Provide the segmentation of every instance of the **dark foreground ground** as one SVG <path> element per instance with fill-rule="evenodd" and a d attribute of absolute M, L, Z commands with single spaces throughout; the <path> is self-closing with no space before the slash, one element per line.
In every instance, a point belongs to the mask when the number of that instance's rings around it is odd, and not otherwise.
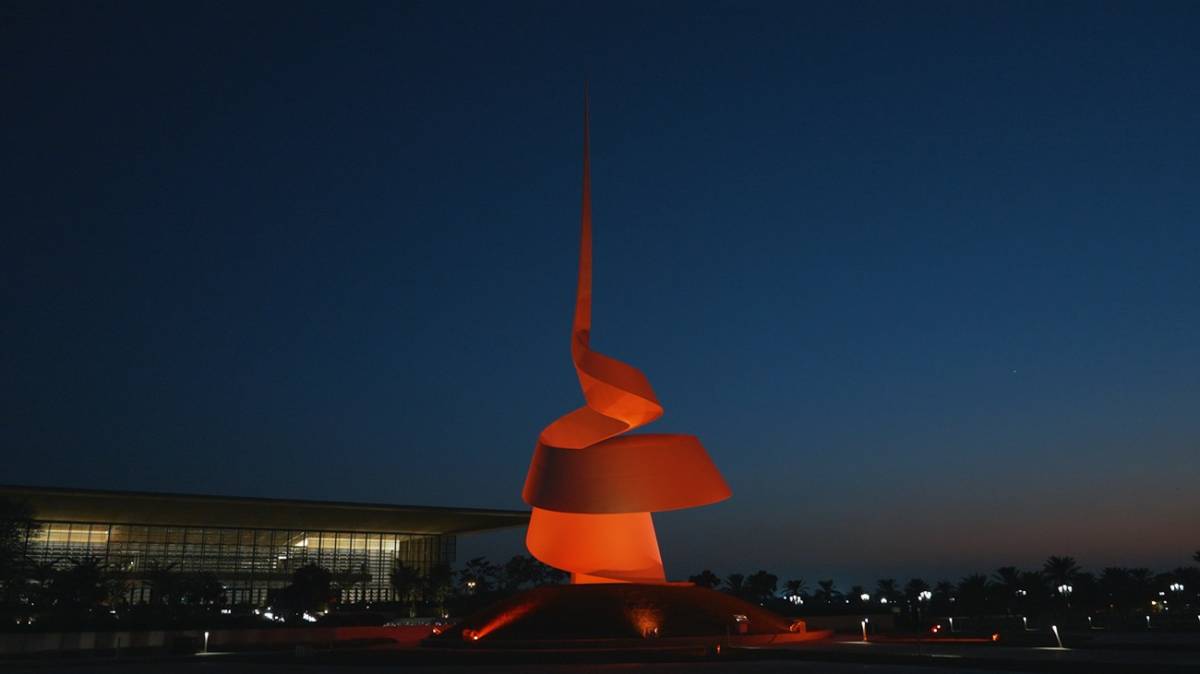
<path fill-rule="evenodd" d="M 225 663 L 217 666 L 213 663 L 192 663 L 184 665 L 173 663 L 148 663 L 120 669 L 131 674 L 145 674 L 163 672 L 178 672 L 182 674 L 208 674 L 217 672 L 235 674 L 269 674 L 300 673 L 325 674 L 391 672 L 402 672 L 406 674 L 479 674 L 483 672 L 495 672 L 499 674 L 562 674 L 582 672 L 611 673 L 679 674 L 689 672 L 720 674 L 745 672 L 749 674 L 815 673 L 846 674 L 854 673 L 881 674 L 927 674 L 932 671 L 954 674 L 965 674 L 983 671 L 974 669 L 950 668 L 931 670 L 927 667 L 896 665 L 869 665 L 846 663 L 765 661 L 745 663 L 668 663 L 646 664 L 624 663 L 579 665 L 512 665 L 493 667 L 460 666 L 397 668 L 393 666 L 363 667 L 348 665 L 309 666 L 280 664 L 264 665 L 245 663 Z M 108 672 L 117 671 L 110 668 L 78 667 L 62 666 L 58 668 L 19 669 L 9 670 L 16 672 Z"/>
<path fill-rule="evenodd" d="M 483 672 L 547 674 L 586 672 L 679 673 L 683 672 L 771 674 L 787 672 L 810 673 L 814 672 L 884 674 L 960 674 L 990 671 L 1067 674 L 1083 673 L 1200 674 L 1200 651 L 1192 648 L 1161 648 L 1150 642 L 1134 648 L 1065 649 L 969 644 L 864 643 L 852 641 L 828 641 L 770 650 L 728 649 L 717 656 L 660 653 L 635 656 L 648 662 L 629 661 L 630 655 L 598 652 L 581 655 L 546 652 L 527 654 L 474 652 L 468 653 L 433 653 L 420 649 L 392 649 L 298 654 L 289 652 L 218 654 L 176 657 L 116 658 L 93 657 L 80 659 L 0 662 L 0 671 L 22 674 L 86 673 L 111 674 L 148 674 L 162 672 L 186 674 L 285 674 L 369 674 L 400 671 L 409 674 L 477 674 Z"/>

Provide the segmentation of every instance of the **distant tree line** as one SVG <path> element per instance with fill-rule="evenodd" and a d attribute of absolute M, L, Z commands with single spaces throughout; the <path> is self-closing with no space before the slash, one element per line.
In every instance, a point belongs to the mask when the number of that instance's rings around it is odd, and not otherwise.
<path fill-rule="evenodd" d="M 892 612 L 913 626 L 942 617 L 1024 617 L 1026 621 L 1054 619 L 1057 623 L 1107 627 L 1184 626 L 1200 629 L 1200 566 L 1183 566 L 1158 574 L 1146 568 L 1106 567 L 1095 573 L 1083 570 L 1072 556 L 1050 556 L 1039 569 L 1022 569 L 1012 566 L 999 567 L 990 576 L 980 573 L 970 574 L 955 582 L 940 580 L 931 584 L 920 578 L 911 578 L 902 585 L 894 578 L 879 579 L 873 588 L 855 585 L 841 591 L 831 579 L 822 579 L 812 588 L 805 579 L 790 579 L 780 586 L 777 576 L 762 570 L 749 575 L 734 573 L 722 578 L 706 569 L 688 579 L 696 585 L 716 589 L 793 614 Z M 1200 549 L 1191 558 L 1200 564 Z"/>
<path fill-rule="evenodd" d="M 726 592 L 790 615 L 890 612 L 909 626 L 919 628 L 947 616 L 1014 619 L 1122 627 L 1185 625 L 1200 629 L 1200 566 L 1183 566 L 1159 574 L 1144 568 L 1108 567 L 1094 573 L 1083 570 L 1074 558 L 1051 556 L 1038 570 L 1004 566 L 989 575 L 973 573 L 956 582 L 882 578 L 872 587 L 852 586 L 843 591 L 830 579 L 818 580 L 813 587 L 803 578 L 784 580 L 765 570 L 720 577 L 706 569 L 688 579 L 696 585 Z M 152 562 L 134 577 L 124 569 L 106 567 L 101 560 L 89 557 L 42 562 L 24 557 L 24 538 L 38 527 L 29 506 L 0 499 L 0 629 L 39 627 L 45 629 L 118 620 L 126 627 L 210 624 L 214 620 L 258 625 L 261 616 L 249 614 L 252 607 L 229 607 L 220 580 L 212 573 L 186 571 Z M 456 570 L 445 564 L 419 567 L 396 563 L 388 579 L 397 597 L 395 602 L 372 602 L 380 616 L 432 617 L 465 614 L 506 596 L 539 585 L 567 582 L 568 575 L 527 555 L 518 555 L 499 565 L 477 556 Z M 339 603 L 344 590 L 371 578 L 365 569 L 333 571 L 312 563 L 293 570 L 290 584 L 268 593 L 269 613 L 283 622 L 332 619 L 349 608 Z M 150 590 L 148 603 L 129 604 L 130 587 L 135 581 Z M 1200 550 L 1192 558 L 1200 564 Z"/>

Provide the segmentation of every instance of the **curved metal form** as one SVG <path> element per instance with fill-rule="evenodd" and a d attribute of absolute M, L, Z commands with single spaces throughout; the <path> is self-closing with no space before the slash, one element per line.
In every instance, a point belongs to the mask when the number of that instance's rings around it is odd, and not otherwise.
<path fill-rule="evenodd" d="M 640 370 L 590 349 L 592 243 L 589 121 L 585 96 L 583 166 L 582 227 L 577 298 L 572 335 L 571 352 L 586 404 L 547 425 L 540 435 L 523 491 L 523 498 L 533 509 L 526 541 L 530 553 L 548 565 L 571 572 L 572 582 L 665 582 L 663 566 L 650 513 L 710 504 L 728 498 L 731 492 L 697 438 L 689 435 L 622 435 L 655 420 L 664 413 L 646 377 Z"/>

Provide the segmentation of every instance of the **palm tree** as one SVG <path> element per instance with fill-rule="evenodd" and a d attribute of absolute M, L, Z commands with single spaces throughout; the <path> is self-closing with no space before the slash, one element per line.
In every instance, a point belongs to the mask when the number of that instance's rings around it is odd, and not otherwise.
<path fill-rule="evenodd" d="M 699 574 L 691 576 L 688 580 L 697 586 L 710 589 L 714 589 L 720 585 L 721 579 L 708 569 L 704 569 Z"/>
<path fill-rule="evenodd" d="M 1153 580 L 1153 573 L 1147 568 L 1140 567 L 1129 570 L 1130 590 L 1135 602 L 1139 604 L 1150 599 L 1154 595 Z"/>
<path fill-rule="evenodd" d="M 454 579 L 454 574 L 450 566 L 445 563 L 439 563 L 431 567 L 425 578 L 425 588 L 427 592 L 427 596 L 437 607 L 438 615 L 446 616 L 445 601 L 453 587 Z"/>
<path fill-rule="evenodd" d="M 217 604 L 221 599 L 225 590 L 214 573 L 206 570 L 181 574 L 180 587 L 179 593 L 187 603 L 200 606 Z"/>
<path fill-rule="evenodd" d="M 1099 580 L 1100 587 L 1107 599 L 1107 604 L 1121 614 L 1134 603 L 1131 579 L 1129 569 L 1122 567 L 1107 567 L 1102 570 Z"/>
<path fill-rule="evenodd" d="M 973 574 L 963 577 L 958 586 L 959 597 L 965 611 L 977 615 L 983 612 L 986 605 L 987 595 L 987 577 L 982 574 Z"/>
<path fill-rule="evenodd" d="M 1021 586 L 1028 594 L 1027 598 L 1030 602 L 1035 604 L 1041 601 L 1047 596 L 1046 577 L 1039 571 L 1022 571 L 1020 578 Z"/>
<path fill-rule="evenodd" d="M 1192 566 L 1193 567 L 1178 567 L 1172 572 L 1176 579 L 1184 585 L 1186 589 L 1200 590 L 1200 568 Z"/>
<path fill-rule="evenodd" d="M 747 593 L 757 601 L 764 601 L 775 596 L 778 584 L 778 577 L 764 570 L 759 570 L 747 577 L 745 581 Z"/>
<path fill-rule="evenodd" d="M 933 596 L 933 601 L 941 605 L 941 609 L 947 611 L 951 610 L 952 606 L 956 601 L 956 585 L 947 580 L 941 580 L 936 583 L 932 592 Z"/>
<path fill-rule="evenodd" d="M 390 575 L 390 582 L 400 600 L 409 604 L 409 617 L 415 617 L 417 612 L 417 601 L 422 590 L 423 580 L 420 572 L 416 569 L 397 562 Z"/>
<path fill-rule="evenodd" d="M 108 606 L 113 607 L 124 606 L 128 604 L 130 591 L 132 587 L 131 574 L 125 570 L 110 565 L 106 568 L 104 581 L 106 585 L 105 593 L 108 597 Z M 221 587 L 222 593 L 225 588 Z"/>
<path fill-rule="evenodd" d="M 997 569 L 993 575 L 993 581 L 997 588 L 1010 595 L 1016 595 L 1017 591 L 1021 589 L 1021 572 L 1017 567 L 1011 566 L 1005 566 Z"/>
<path fill-rule="evenodd" d="M 927 582 L 919 578 L 912 578 L 905 584 L 904 593 L 907 599 L 911 602 L 919 602 L 921 593 L 931 589 Z"/>
<path fill-rule="evenodd" d="M 993 577 L 995 586 L 1003 600 L 1003 604 L 1007 612 L 1011 615 L 1014 606 L 1019 604 L 1022 597 L 1026 596 L 1028 592 L 1022 585 L 1021 580 L 1022 576 L 1020 570 L 1013 566 L 1005 566 L 997 569 Z"/>
<path fill-rule="evenodd" d="M 929 584 L 922 579 L 918 578 L 912 578 L 905 584 L 904 593 L 909 602 L 911 609 L 919 620 L 926 602 L 922 600 L 922 593 L 929 591 Z"/>
<path fill-rule="evenodd" d="M 86 557 L 78 560 L 73 560 L 73 565 L 56 573 L 51 585 L 54 604 L 56 608 L 72 610 L 89 611 L 95 609 L 109 600 L 109 585 L 106 581 L 106 567 L 97 557 Z"/>
<path fill-rule="evenodd" d="M 339 601 L 349 603 L 355 595 L 354 588 L 370 583 L 372 577 L 368 564 L 364 561 L 356 568 L 348 565 L 344 569 L 333 573 L 333 584 L 338 589 Z"/>
<path fill-rule="evenodd" d="M 41 527 L 33 519 L 34 513 L 28 502 L 18 502 L 0 497 L 0 591 L 0 601 L 7 603 L 15 603 L 21 590 L 30 580 L 27 573 L 29 569 L 28 561 L 23 557 L 25 541 Z"/>
<path fill-rule="evenodd" d="M 43 607 L 53 602 L 52 585 L 61 560 L 56 559 L 48 561 L 30 562 L 25 573 L 26 579 L 25 591 L 31 605 Z"/>
<path fill-rule="evenodd" d="M 818 591 L 818 596 L 825 604 L 832 604 L 837 594 L 834 581 L 830 579 L 818 581 L 819 590 Z"/>
<path fill-rule="evenodd" d="M 848 597 L 851 603 L 858 604 L 863 602 L 862 595 L 866 594 L 865 588 L 859 585 L 853 585 L 848 592 Z"/>
<path fill-rule="evenodd" d="M 725 590 L 730 593 L 738 596 L 743 595 L 746 589 L 745 584 L 745 577 L 743 574 L 735 573 L 726 577 L 725 584 Z"/>
<path fill-rule="evenodd" d="M 888 603 L 897 601 L 899 593 L 897 587 L 895 579 L 887 578 L 877 580 L 876 594 L 881 599 L 887 599 Z"/>
<path fill-rule="evenodd" d="M 333 572 L 313 562 L 309 562 L 298 568 L 293 572 L 291 585 L 284 589 L 288 599 L 289 608 L 298 613 L 305 611 L 315 612 L 326 609 L 333 599 Z"/>
<path fill-rule="evenodd" d="M 145 579 L 151 586 L 151 604 L 164 605 L 175 605 L 181 598 L 181 587 L 183 576 L 176 568 L 176 563 L 163 564 L 156 560 L 151 560 L 146 566 Z"/>
<path fill-rule="evenodd" d="M 1193 558 L 1195 562 L 1200 563 L 1200 550 L 1198 550 L 1194 553 Z"/>
<path fill-rule="evenodd" d="M 1081 570 L 1076 561 L 1073 557 L 1067 556 L 1060 557 L 1056 556 L 1051 556 L 1045 562 L 1043 568 L 1043 573 L 1052 583 L 1056 587 L 1069 584 L 1073 582 L 1079 574 Z"/>
<path fill-rule="evenodd" d="M 802 597 L 807 593 L 808 589 L 805 580 L 802 578 L 787 580 L 784 585 L 786 593 L 789 599 L 793 597 Z"/>

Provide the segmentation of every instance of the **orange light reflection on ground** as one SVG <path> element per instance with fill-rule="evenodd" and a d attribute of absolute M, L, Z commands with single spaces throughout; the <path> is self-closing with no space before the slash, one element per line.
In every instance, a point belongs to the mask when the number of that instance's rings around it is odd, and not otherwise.
<path fill-rule="evenodd" d="M 532 602 L 527 602 L 518 605 L 498 615 L 492 620 L 478 629 L 474 631 L 473 639 L 477 640 L 517 620 L 532 611 L 536 605 Z"/>

